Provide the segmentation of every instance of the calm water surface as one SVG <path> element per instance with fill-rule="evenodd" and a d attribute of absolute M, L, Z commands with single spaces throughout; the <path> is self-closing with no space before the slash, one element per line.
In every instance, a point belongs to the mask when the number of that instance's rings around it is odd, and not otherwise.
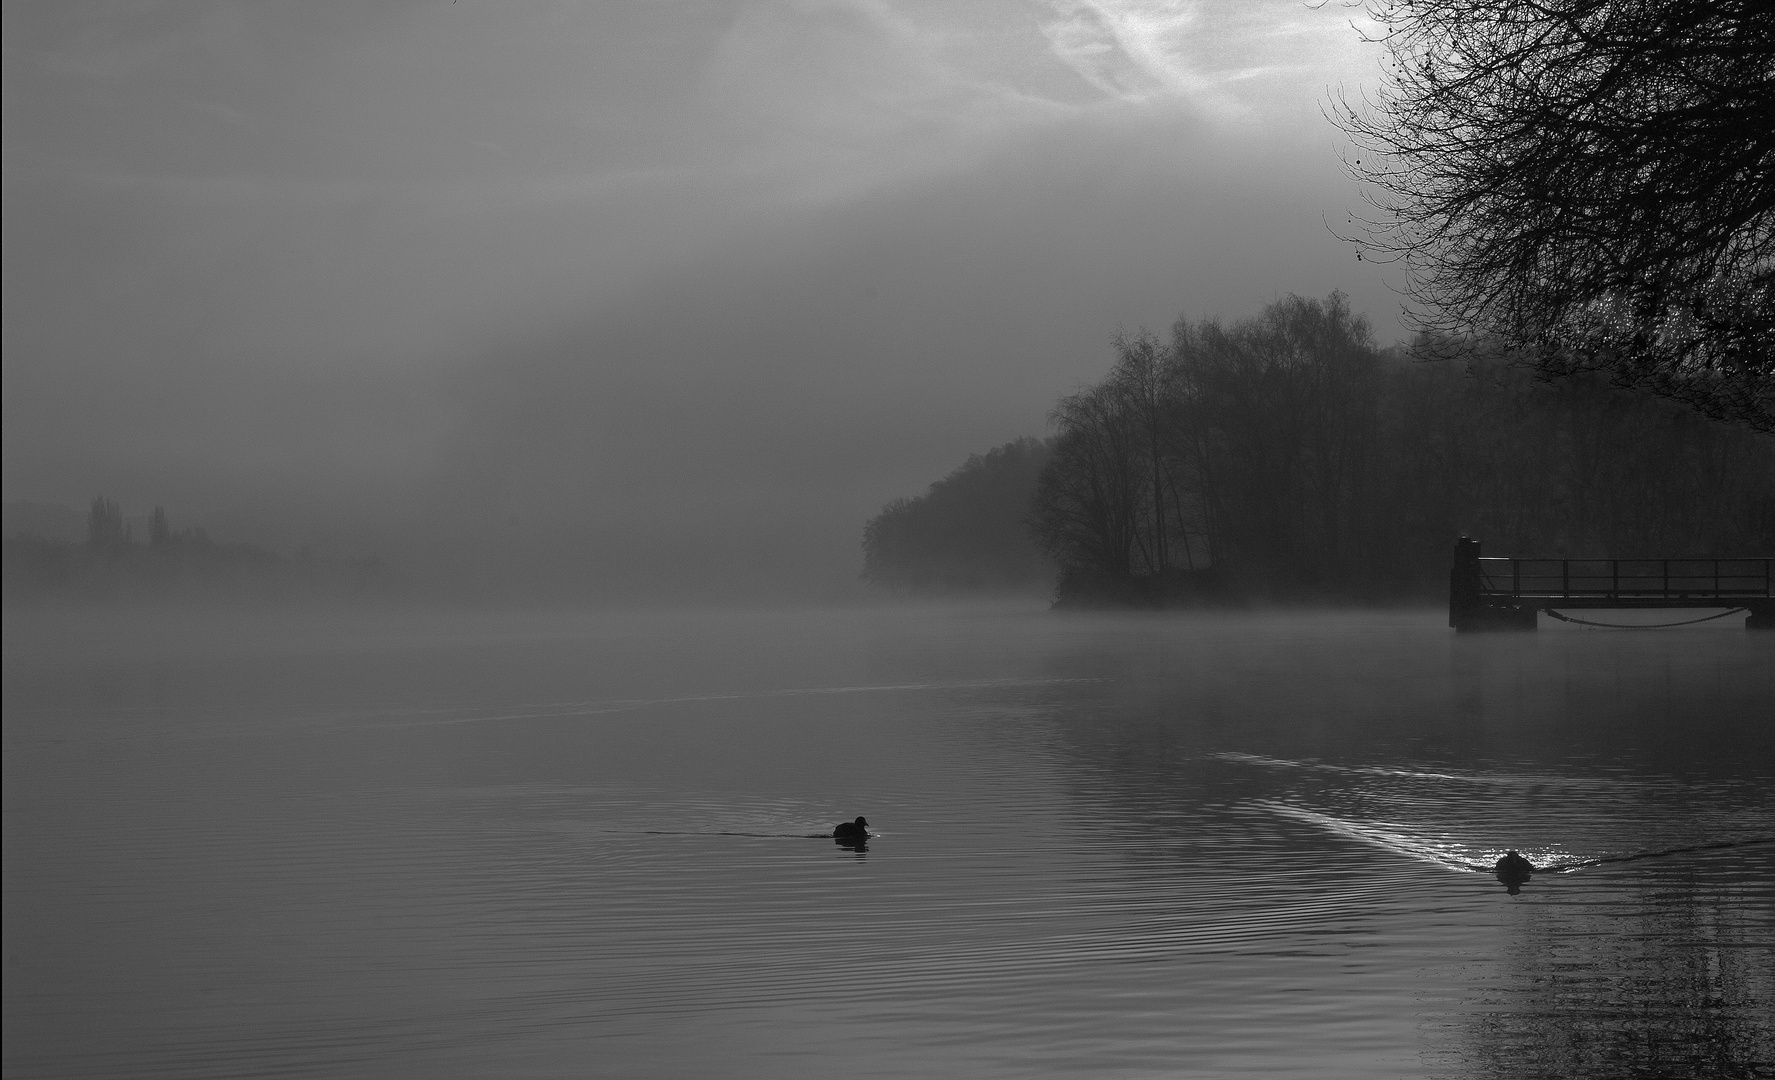
<path fill-rule="evenodd" d="M 1775 636 L 1743 632 L 1739 618 L 1681 631 L 1451 636 L 1439 612 L 1082 617 L 1003 608 L 693 614 L 7 617 L 5 646 L 5 1076 L 30 1077 L 1644 1076 L 1775 1076 L 1775 667 Z M 1506 846 L 1571 871 L 1538 874 L 1514 896 L 1486 871 Z M 860 852 L 812 836 L 861 813 L 876 834 Z"/>

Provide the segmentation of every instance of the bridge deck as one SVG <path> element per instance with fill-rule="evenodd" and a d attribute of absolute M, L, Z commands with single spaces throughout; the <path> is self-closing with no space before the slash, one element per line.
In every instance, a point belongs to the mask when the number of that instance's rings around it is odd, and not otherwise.
<path fill-rule="evenodd" d="M 1478 596 L 1487 599 L 1551 606 L 1606 608 L 1739 606 L 1743 601 L 1775 598 L 1775 559 L 1703 559 L 1603 560 L 1480 558 Z"/>
<path fill-rule="evenodd" d="M 1484 596 L 1514 601 L 1537 608 L 1581 609 L 1730 608 L 1744 607 L 1747 600 L 1763 599 L 1763 594 L 1756 594 L 1735 598 L 1717 596 L 1704 598 L 1689 597 L 1593 596 L 1578 596 L 1495 593 Z"/>
<path fill-rule="evenodd" d="M 1587 559 L 1480 558 L 1478 542 L 1464 537 L 1458 543 L 1450 585 L 1450 625 L 1457 629 L 1533 629 L 1537 612 L 1555 609 L 1748 608 L 1747 629 L 1775 628 L 1775 558 Z"/>

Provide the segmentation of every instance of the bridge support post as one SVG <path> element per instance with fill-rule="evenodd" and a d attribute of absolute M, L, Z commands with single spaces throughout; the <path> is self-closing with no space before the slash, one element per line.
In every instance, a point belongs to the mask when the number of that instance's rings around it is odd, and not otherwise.
<path fill-rule="evenodd" d="M 1481 579 L 1479 565 L 1481 543 L 1462 535 L 1456 542 L 1450 578 L 1449 607 L 1449 627 L 1458 630 L 1468 629 L 1480 603 Z"/>
<path fill-rule="evenodd" d="M 1487 592 L 1480 568 L 1481 546 L 1479 541 L 1463 536 L 1457 540 L 1450 580 L 1449 625 L 1458 632 L 1494 630 L 1533 630 L 1537 628 L 1538 610 L 1533 607 L 1524 607 L 1513 597 L 1507 600 Z"/>

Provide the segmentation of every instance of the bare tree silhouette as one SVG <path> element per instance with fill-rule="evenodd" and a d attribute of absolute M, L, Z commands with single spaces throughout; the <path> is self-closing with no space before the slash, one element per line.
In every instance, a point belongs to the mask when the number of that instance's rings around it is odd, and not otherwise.
<path fill-rule="evenodd" d="M 1601 369 L 1619 385 L 1676 398 L 1712 417 L 1775 432 L 1775 18 L 1761 0 L 1371 0 L 1368 11 L 1384 28 L 1390 64 L 1378 98 L 1337 106 L 1337 118 L 1359 148 L 1347 163 L 1377 212 L 1350 225 L 1359 256 L 1403 262 L 1410 316 L 1443 345 L 1490 338 L 1550 377 Z"/>

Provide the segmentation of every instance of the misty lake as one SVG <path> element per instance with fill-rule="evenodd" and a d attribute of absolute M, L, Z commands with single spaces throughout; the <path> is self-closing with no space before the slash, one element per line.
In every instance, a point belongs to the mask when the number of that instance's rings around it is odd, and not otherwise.
<path fill-rule="evenodd" d="M 668 1077 L 1769 1076 L 1775 1069 L 1775 843 L 1775 745 L 1775 636 L 1744 632 L 1737 617 L 1678 631 L 1451 635 L 1441 611 L 1064 616 L 1027 606 L 635 614 L 7 614 L 5 649 L 5 1073 L 7 1077 Z M 1617 860 L 1534 877 L 1512 896 L 1488 869 L 1507 846 L 1544 865 Z M 860 814 L 875 833 L 861 852 L 816 835 Z"/>

